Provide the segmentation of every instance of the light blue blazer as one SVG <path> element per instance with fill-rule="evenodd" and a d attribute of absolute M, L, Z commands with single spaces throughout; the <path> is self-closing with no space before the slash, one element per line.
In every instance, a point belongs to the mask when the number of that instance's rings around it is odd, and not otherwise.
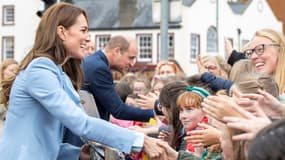
<path fill-rule="evenodd" d="M 88 117 L 82 109 L 79 96 L 73 87 L 69 78 L 62 70 L 60 66 L 56 65 L 53 61 L 47 58 L 41 57 L 33 60 L 25 70 L 21 71 L 14 82 L 12 87 L 3 136 L 0 141 L 0 159 L 7 160 L 54 160 L 59 159 L 74 160 L 79 158 L 80 148 L 66 143 L 62 143 L 64 131 L 64 127 L 68 128 L 75 134 L 89 140 L 94 140 L 100 143 L 117 149 L 121 151 L 129 153 L 133 147 L 142 146 L 143 140 L 143 135 L 129 130 L 118 127 L 107 122 L 96 118 Z"/>

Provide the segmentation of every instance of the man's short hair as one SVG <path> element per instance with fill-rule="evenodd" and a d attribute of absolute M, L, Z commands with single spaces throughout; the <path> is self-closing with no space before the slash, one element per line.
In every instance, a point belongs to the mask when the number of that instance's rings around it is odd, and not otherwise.
<path fill-rule="evenodd" d="M 128 51 L 130 44 L 126 38 L 122 36 L 116 36 L 112 37 L 108 43 L 107 42 L 106 49 L 109 49 L 110 50 L 115 48 L 118 47 L 120 48 L 121 52 L 125 52 Z"/>

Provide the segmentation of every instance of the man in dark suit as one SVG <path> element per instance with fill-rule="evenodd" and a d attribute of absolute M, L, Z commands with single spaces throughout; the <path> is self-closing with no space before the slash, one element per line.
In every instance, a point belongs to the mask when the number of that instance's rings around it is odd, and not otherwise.
<path fill-rule="evenodd" d="M 127 120 L 144 121 L 148 121 L 152 117 L 154 117 L 154 113 L 153 110 L 143 110 L 136 107 L 131 106 L 127 105 L 120 99 L 119 95 L 115 92 L 112 74 L 110 69 L 123 70 L 133 66 L 135 62 L 137 56 L 138 50 L 136 41 L 133 39 L 121 36 L 113 36 L 110 40 L 104 50 L 100 50 L 89 56 L 84 59 L 82 66 L 85 74 L 84 83 L 82 89 L 92 93 L 95 99 L 101 119 L 109 120 L 110 113 L 116 118 L 121 119 Z"/>

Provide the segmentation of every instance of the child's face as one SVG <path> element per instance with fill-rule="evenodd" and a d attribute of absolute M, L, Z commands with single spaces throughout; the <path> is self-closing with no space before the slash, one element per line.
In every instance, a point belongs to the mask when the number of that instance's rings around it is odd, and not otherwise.
<path fill-rule="evenodd" d="M 133 93 L 136 94 L 145 94 L 147 91 L 147 89 L 144 83 L 142 82 L 134 82 L 133 87 Z"/>
<path fill-rule="evenodd" d="M 153 87 L 154 92 L 155 92 L 159 93 L 163 87 L 165 85 L 161 82 L 156 83 Z"/>
<path fill-rule="evenodd" d="M 11 64 L 9 65 L 4 69 L 2 75 L 3 73 L 2 77 L 3 75 L 2 79 L 4 80 L 8 79 L 13 76 L 15 76 L 16 71 L 18 66 L 17 64 Z"/>
<path fill-rule="evenodd" d="M 188 130 L 188 128 L 194 128 L 204 117 L 205 116 L 203 112 L 202 113 L 202 109 L 187 109 L 188 107 L 186 108 L 182 106 L 180 109 L 179 116 L 179 118 L 185 128 Z"/>

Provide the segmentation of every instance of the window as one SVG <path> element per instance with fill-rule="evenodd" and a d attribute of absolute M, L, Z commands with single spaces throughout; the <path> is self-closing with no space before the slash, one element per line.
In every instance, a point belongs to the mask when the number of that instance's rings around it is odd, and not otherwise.
<path fill-rule="evenodd" d="M 168 36 L 168 50 L 169 56 L 170 58 L 174 58 L 174 33 L 169 33 Z M 158 34 L 158 56 L 160 56 L 160 50 L 161 52 L 160 45 L 160 34 Z M 160 60 L 160 57 L 157 59 Z"/>
<path fill-rule="evenodd" d="M 2 49 L 3 51 L 2 60 L 9 58 L 14 58 L 14 37 L 10 36 L 12 37 L 2 37 Z"/>
<path fill-rule="evenodd" d="M 139 34 L 135 37 L 137 37 L 138 47 L 138 61 L 141 62 L 151 62 L 152 58 L 152 35 L 150 34 Z"/>
<path fill-rule="evenodd" d="M 190 61 L 192 62 L 196 62 L 197 57 L 200 53 L 200 36 L 197 34 L 191 34 L 190 41 Z"/>
<path fill-rule="evenodd" d="M 14 23 L 14 6 L 8 5 L 10 6 L 3 6 L 3 12 L 2 16 L 3 14 L 2 21 L 3 19 L 2 24 L 5 25 L 13 25 Z"/>
<path fill-rule="evenodd" d="M 96 41 L 95 39 L 96 46 L 95 50 L 96 48 L 96 50 L 103 49 L 106 45 L 110 39 L 110 35 L 96 35 Z"/>
<path fill-rule="evenodd" d="M 208 31 L 207 32 L 207 52 L 217 52 L 217 31 L 215 27 L 209 27 Z"/>

